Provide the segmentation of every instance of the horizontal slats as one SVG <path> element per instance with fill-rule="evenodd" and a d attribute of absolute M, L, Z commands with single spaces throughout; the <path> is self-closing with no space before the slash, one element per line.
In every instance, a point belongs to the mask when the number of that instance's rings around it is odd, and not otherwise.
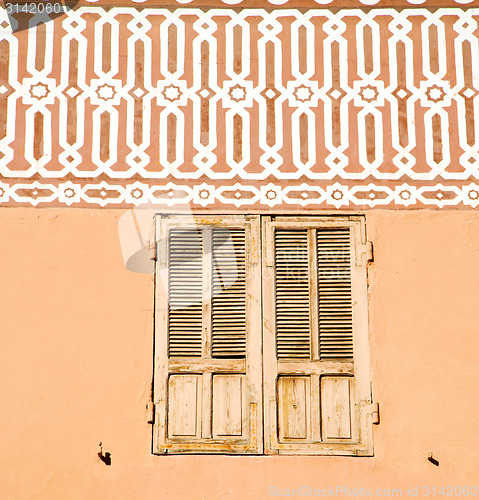
<path fill-rule="evenodd" d="M 350 232 L 348 228 L 334 228 L 330 229 L 317 229 L 318 280 L 319 322 L 320 360 L 351 360 L 353 356 L 352 303 L 351 280 Z"/>
<path fill-rule="evenodd" d="M 349 228 L 318 228 L 316 232 L 317 260 L 319 347 L 321 360 L 351 361 L 353 357 L 353 330 L 351 276 L 351 238 Z M 310 259 L 308 255 L 308 229 L 291 230 L 278 228 L 275 233 L 275 293 L 277 358 L 311 358 L 310 289 Z M 211 345 L 213 358 L 244 358 L 246 350 L 245 230 L 241 229 L 223 229 L 213 228 L 212 233 L 212 258 Z M 203 337 L 203 304 L 202 233 L 195 229 L 171 229 L 169 237 L 169 311 L 168 340 L 169 356 L 201 356 Z"/>
<path fill-rule="evenodd" d="M 308 235 L 307 230 L 284 230 L 278 229 L 275 233 L 275 289 L 276 311 L 276 345 L 278 358 L 310 358 L 311 352 L 310 312 L 308 253 Z"/>
<path fill-rule="evenodd" d="M 245 358 L 246 346 L 246 326 L 245 307 L 246 303 L 245 284 L 245 229 L 213 229 L 212 236 L 213 265 L 212 280 L 212 358 Z"/>
<path fill-rule="evenodd" d="M 202 238 L 201 233 L 195 229 L 171 229 L 169 235 L 169 306 L 168 329 L 168 348 L 169 356 L 202 356 L 202 351 L 202 246 Z"/>

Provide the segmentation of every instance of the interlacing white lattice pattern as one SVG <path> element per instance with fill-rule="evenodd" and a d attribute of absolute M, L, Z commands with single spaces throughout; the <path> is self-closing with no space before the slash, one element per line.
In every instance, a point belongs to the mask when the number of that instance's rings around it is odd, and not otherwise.
<path fill-rule="evenodd" d="M 301 207 L 410 206 L 478 206 L 479 197 L 479 10 L 441 9 L 432 12 L 422 9 L 342 10 L 335 14 L 326 10 L 246 10 L 150 9 L 81 7 L 53 21 L 12 35 L 5 11 L 1 11 L 0 56 L 7 62 L 8 72 L 0 72 L 0 204 L 126 205 L 144 203 L 242 207 L 267 206 Z"/>

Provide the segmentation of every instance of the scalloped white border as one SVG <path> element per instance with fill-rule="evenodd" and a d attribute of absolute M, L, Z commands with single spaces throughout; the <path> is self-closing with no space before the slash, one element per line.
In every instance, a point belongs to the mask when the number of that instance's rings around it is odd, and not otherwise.
<path fill-rule="evenodd" d="M 293 0 L 267 0 L 269 4 L 278 6 L 286 4 L 289 2 L 293 3 Z M 381 0 L 358 0 L 360 4 L 369 6 L 378 4 Z M 228 5 L 238 5 L 242 3 L 242 0 L 221 0 L 223 4 Z M 334 0 L 314 0 L 317 4 L 334 6 Z M 425 0 L 406 0 L 408 4 L 413 5 L 422 5 L 428 2 Z M 452 0 L 456 4 L 464 4 L 462 5 L 470 4 L 474 2 L 474 0 Z M 176 0 L 178 4 L 182 5 L 185 4 L 190 4 L 196 0 Z M 131 0 L 136 4 L 140 4 L 148 2 L 150 0 Z M 86 0 L 86 2 L 91 3 L 98 3 L 100 0 Z"/>

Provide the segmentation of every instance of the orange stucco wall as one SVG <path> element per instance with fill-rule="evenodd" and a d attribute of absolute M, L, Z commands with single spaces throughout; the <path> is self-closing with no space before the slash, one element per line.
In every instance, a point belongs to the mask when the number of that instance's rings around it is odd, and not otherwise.
<path fill-rule="evenodd" d="M 152 332 L 153 276 L 126 271 L 119 246 L 117 223 L 122 210 L 12 208 L 0 210 L 0 246 L 1 266 L 0 299 L 2 342 L 0 358 L 0 499 L 264 499 L 280 489 L 337 487 L 381 489 L 401 488 L 405 498 L 408 487 L 418 486 L 418 498 L 424 486 L 479 486 L 479 402 L 477 387 L 479 376 L 478 348 L 479 300 L 479 214 L 473 211 L 375 211 L 367 213 L 368 234 L 375 246 L 375 260 L 370 269 L 370 319 L 372 380 L 375 400 L 380 402 L 381 424 L 374 427 L 375 454 L 374 458 L 181 456 L 151 456 L 151 428 L 146 422 L 145 406 L 149 393 L 152 368 Z M 112 466 L 105 466 L 97 457 L 99 440 L 111 455 Z M 431 451 L 439 463 L 438 468 L 426 460 Z"/>

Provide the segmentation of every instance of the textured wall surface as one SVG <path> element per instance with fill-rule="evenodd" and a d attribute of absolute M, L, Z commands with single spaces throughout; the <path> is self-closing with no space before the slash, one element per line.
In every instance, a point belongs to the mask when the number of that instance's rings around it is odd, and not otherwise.
<path fill-rule="evenodd" d="M 216 9 L 104 8 L 84 6 L 43 25 L 40 14 L 30 20 L 30 29 L 11 33 L 5 11 L 0 43 L 0 204 L 116 206 L 149 203 L 171 206 L 184 203 L 204 207 L 239 208 L 358 207 L 477 206 L 479 202 L 479 72 L 478 9 L 372 9 L 312 10 Z"/>
<path fill-rule="evenodd" d="M 153 357 L 152 344 L 153 277 L 126 271 L 118 242 L 117 225 L 122 210 L 5 208 L 0 213 L 2 272 L 0 303 L 2 322 L 2 347 L 0 351 L 0 499 L 165 499 L 269 499 L 270 488 L 329 487 L 401 489 L 404 498 L 408 487 L 423 486 L 478 486 L 479 457 L 477 381 L 479 377 L 477 324 L 479 320 L 477 275 L 479 271 L 479 215 L 471 211 L 371 211 L 367 213 L 368 234 L 375 246 L 375 261 L 370 268 L 370 327 L 373 393 L 381 408 L 381 424 L 374 427 L 375 454 L 374 458 L 179 456 L 151 456 L 151 426 L 146 423 L 145 405 L 149 395 Z M 108 467 L 97 457 L 99 440 L 113 461 Z M 439 460 L 438 468 L 426 460 L 430 452 Z"/>

